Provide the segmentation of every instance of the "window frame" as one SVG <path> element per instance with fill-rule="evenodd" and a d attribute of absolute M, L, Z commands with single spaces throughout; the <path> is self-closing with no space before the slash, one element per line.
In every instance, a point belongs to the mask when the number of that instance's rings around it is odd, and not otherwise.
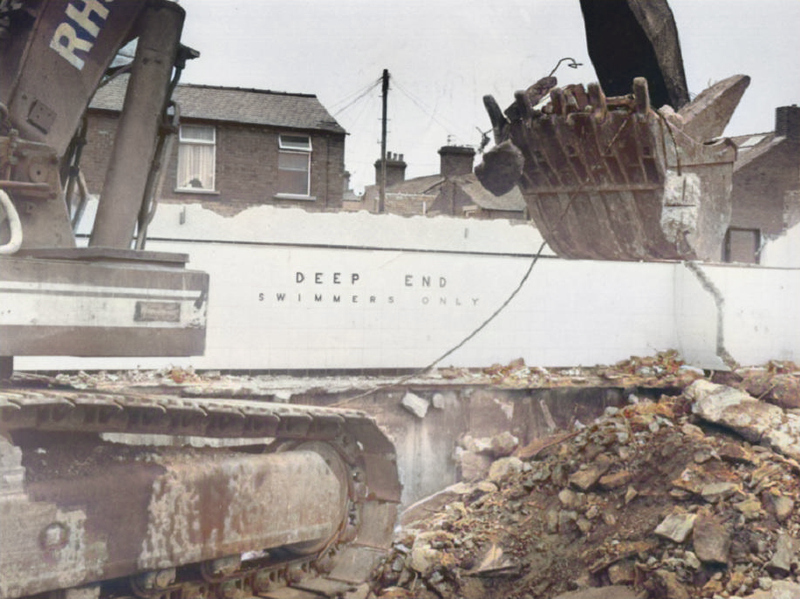
<path fill-rule="evenodd" d="M 306 166 L 304 170 L 306 174 L 306 194 L 300 194 L 278 189 L 275 197 L 281 199 L 316 200 L 311 194 L 311 177 L 313 146 L 311 134 L 285 133 L 278 133 L 278 180 L 275 187 L 280 187 L 280 172 L 282 171 L 295 173 L 304 172 L 299 169 L 282 168 L 280 164 L 280 157 L 282 154 L 287 155 L 306 156 Z M 306 140 L 306 143 L 292 143 L 289 138 L 302 138 Z"/>
<path fill-rule="evenodd" d="M 178 137 L 178 152 L 176 170 L 176 192 L 207 194 L 217 194 L 218 192 L 216 185 L 216 158 L 217 136 L 217 126 L 210 124 L 186 123 L 182 123 L 179 128 Z M 210 177 L 211 179 L 211 188 L 200 188 L 180 185 L 180 175 L 181 167 L 180 146 L 199 146 L 212 147 L 212 161 Z M 185 135 L 186 130 L 191 128 L 211 130 L 212 135 L 210 140 L 193 137 L 189 137 Z"/>
<path fill-rule="evenodd" d="M 751 264 L 760 264 L 761 256 L 760 257 L 763 241 L 763 234 L 761 228 L 733 227 L 727 229 L 725 235 L 723 245 L 723 262 L 728 263 Z M 741 234 L 743 233 L 751 234 L 754 247 L 752 257 L 752 261 L 740 262 L 734 262 L 734 252 L 732 234 Z"/>

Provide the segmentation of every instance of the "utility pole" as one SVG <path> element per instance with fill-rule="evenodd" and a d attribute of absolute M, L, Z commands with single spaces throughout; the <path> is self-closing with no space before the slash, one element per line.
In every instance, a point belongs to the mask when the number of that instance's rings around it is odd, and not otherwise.
<path fill-rule="evenodd" d="M 381 171 L 379 200 L 377 213 L 385 213 L 386 176 L 387 144 L 387 115 L 389 80 L 389 74 L 388 69 L 384 69 L 382 76 L 382 126 L 381 149 Z"/>

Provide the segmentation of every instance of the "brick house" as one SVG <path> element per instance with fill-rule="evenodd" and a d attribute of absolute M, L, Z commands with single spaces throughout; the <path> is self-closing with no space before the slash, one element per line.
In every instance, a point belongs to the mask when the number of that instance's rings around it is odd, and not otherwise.
<path fill-rule="evenodd" d="M 314 95 L 285 93 L 260 90 L 181 84 L 175 90 L 172 97 L 180 107 L 181 127 L 168 159 L 159 202 L 199 202 L 219 212 L 234 213 L 254 204 L 266 204 L 299 207 L 314 211 L 341 210 L 345 180 L 344 157 L 346 133 Z M 116 129 L 118 115 L 124 99 L 127 77 L 123 75 L 97 91 L 88 109 L 87 140 L 81 164 L 89 191 L 94 194 L 102 193 L 103 180 Z"/>
<path fill-rule="evenodd" d="M 495 196 L 482 186 L 473 171 L 475 151 L 472 147 L 456 146 L 444 146 L 439 150 L 440 160 L 440 169 L 438 174 L 409 179 L 405 179 L 406 164 L 402 155 L 388 153 L 386 164 L 386 188 L 385 209 L 387 213 L 409 216 L 414 215 L 446 215 L 465 218 L 490 219 L 500 218 L 516 220 L 528 218 L 525 202 L 518 187 L 502 196 Z M 381 164 L 380 159 L 375 162 L 376 184 L 366 188 L 360 207 L 375 213 L 378 199 Z"/>
<path fill-rule="evenodd" d="M 723 251 L 723 259 L 728 262 L 758 263 L 760 250 L 765 241 L 780 236 L 800 221 L 800 106 L 777 107 L 775 131 L 767 133 L 741 136 L 731 138 L 737 147 L 737 157 L 734 166 L 732 201 L 732 216 Z"/>

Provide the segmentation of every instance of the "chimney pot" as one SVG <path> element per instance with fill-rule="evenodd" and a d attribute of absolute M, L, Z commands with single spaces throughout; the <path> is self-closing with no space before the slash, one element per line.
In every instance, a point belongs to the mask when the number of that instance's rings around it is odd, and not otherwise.
<path fill-rule="evenodd" d="M 775 132 L 777 136 L 785 137 L 794 142 L 800 142 L 800 108 L 795 103 L 791 106 L 785 106 L 776 108 L 776 117 Z"/>
<path fill-rule="evenodd" d="M 395 153 L 387 152 L 386 165 L 386 184 L 388 188 L 405 180 L 405 172 L 407 165 L 403 160 L 403 155 Z M 380 158 L 374 163 L 375 169 L 375 177 L 376 185 L 380 185 L 381 177 L 381 160 Z"/>
<path fill-rule="evenodd" d="M 472 172 L 475 154 L 474 148 L 463 146 L 444 146 L 439 150 L 440 158 L 440 175 L 447 178 L 468 174 Z"/>

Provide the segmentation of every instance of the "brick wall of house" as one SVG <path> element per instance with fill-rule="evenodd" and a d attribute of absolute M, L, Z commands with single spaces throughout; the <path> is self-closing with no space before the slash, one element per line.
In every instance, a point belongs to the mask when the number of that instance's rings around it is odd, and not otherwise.
<path fill-rule="evenodd" d="M 797 189 L 800 182 L 800 146 L 787 140 L 740 169 L 734 175 L 733 182 L 731 227 L 754 229 L 760 229 L 763 235 L 777 235 L 783 232 L 789 213 L 793 210 L 788 204 L 791 200 L 791 191 Z"/>
<path fill-rule="evenodd" d="M 800 107 L 794 105 L 777 107 L 775 117 L 775 133 L 781 141 L 736 171 L 733 179 L 731 228 L 759 229 L 762 235 L 780 235 L 786 228 L 796 224 L 800 213 L 798 202 L 800 190 Z"/>
<path fill-rule="evenodd" d="M 315 200 L 294 200 L 277 198 L 278 134 L 293 132 L 272 130 L 268 128 L 229 123 L 216 123 L 216 163 L 214 192 L 196 193 L 176 191 L 178 143 L 176 138 L 167 168 L 160 201 L 197 201 L 211 205 L 269 204 L 299 207 L 310 210 L 341 210 L 344 186 L 344 135 L 315 132 L 307 132 L 311 137 L 312 148 L 311 169 L 311 195 Z M 90 116 L 86 147 L 82 159 L 82 167 L 91 193 L 101 193 L 104 175 L 110 155 L 116 126 L 116 116 L 108 113 L 92 112 Z M 192 122 L 205 125 L 212 123 Z"/>

